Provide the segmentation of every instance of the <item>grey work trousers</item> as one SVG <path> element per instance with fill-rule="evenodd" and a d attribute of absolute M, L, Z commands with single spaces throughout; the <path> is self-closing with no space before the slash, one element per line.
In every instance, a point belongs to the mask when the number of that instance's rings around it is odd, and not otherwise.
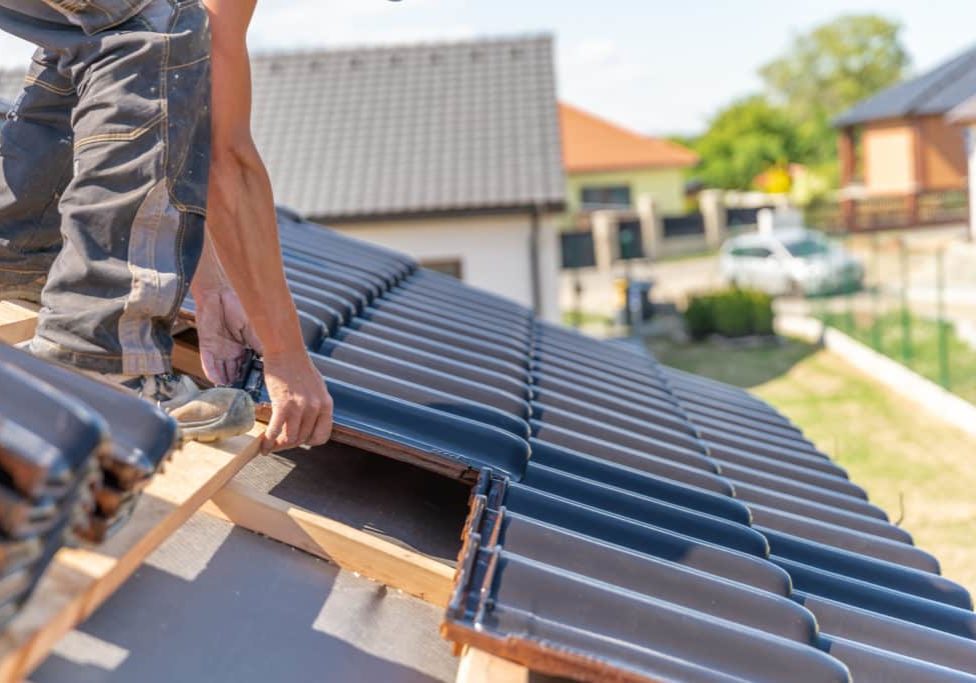
<path fill-rule="evenodd" d="M 202 253 L 210 151 L 210 38 L 207 12 L 198 0 L 0 0 L 0 28 L 38 45 L 20 96 L 0 129 L 0 297 L 43 287 L 38 328 L 30 348 L 36 355 L 92 371 L 133 375 L 157 374 L 171 371 L 171 327 Z"/>

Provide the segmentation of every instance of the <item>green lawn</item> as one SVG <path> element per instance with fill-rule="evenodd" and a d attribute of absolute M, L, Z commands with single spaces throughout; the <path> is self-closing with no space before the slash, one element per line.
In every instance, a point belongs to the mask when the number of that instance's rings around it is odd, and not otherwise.
<path fill-rule="evenodd" d="M 825 322 L 884 354 L 906 365 L 916 372 L 937 383 L 942 383 L 942 368 L 940 364 L 939 325 L 938 321 L 909 316 L 907 358 L 904 344 L 905 330 L 901 316 L 897 313 L 889 313 L 878 318 L 876 323 L 871 317 L 859 318 L 844 314 L 822 315 Z M 945 324 L 949 383 L 947 388 L 969 401 L 976 403 L 976 351 L 956 335 L 952 324 Z"/>
<path fill-rule="evenodd" d="M 788 342 L 782 348 L 769 350 L 732 350 L 704 345 L 678 347 L 669 345 L 651 347 L 663 363 L 748 388 L 786 414 L 823 450 L 849 471 L 851 478 L 868 491 L 872 501 L 888 511 L 890 517 L 912 533 L 918 545 L 939 557 L 946 575 L 976 592 L 976 444 L 970 437 L 921 412 L 914 405 L 892 394 L 833 354 L 798 342 Z"/>

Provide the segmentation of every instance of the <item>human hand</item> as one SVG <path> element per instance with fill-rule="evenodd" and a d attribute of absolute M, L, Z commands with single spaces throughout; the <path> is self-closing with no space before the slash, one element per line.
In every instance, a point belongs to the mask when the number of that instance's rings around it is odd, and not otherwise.
<path fill-rule="evenodd" d="M 325 444 L 331 435 L 333 424 L 333 401 L 323 379 L 304 349 L 263 356 L 265 386 L 272 401 L 272 414 L 262 439 L 261 450 L 265 453 L 293 448 L 303 445 L 314 446 Z"/>
<path fill-rule="evenodd" d="M 262 347 L 249 322 L 237 294 L 229 287 L 193 291 L 196 305 L 196 324 L 202 364 L 205 374 L 210 381 L 217 385 L 230 385 L 238 379 L 246 353 L 249 348 L 261 353 Z"/>

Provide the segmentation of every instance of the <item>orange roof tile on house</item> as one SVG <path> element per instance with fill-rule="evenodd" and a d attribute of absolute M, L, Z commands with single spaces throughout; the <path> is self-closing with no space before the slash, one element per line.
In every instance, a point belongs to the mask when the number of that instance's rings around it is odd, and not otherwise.
<path fill-rule="evenodd" d="M 625 170 L 652 167 L 687 167 L 698 163 L 697 155 L 681 145 L 665 140 L 647 136 L 631 131 L 565 103 L 560 103 L 560 118 L 565 169 L 568 173 L 583 172 Z"/>

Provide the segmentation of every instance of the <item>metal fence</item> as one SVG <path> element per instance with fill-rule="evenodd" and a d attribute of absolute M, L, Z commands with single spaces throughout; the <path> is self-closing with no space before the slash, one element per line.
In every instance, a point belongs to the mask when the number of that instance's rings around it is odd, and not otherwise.
<path fill-rule="evenodd" d="M 965 243 L 957 234 L 906 234 L 895 236 L 876 234 L 843 238 L 844 245 L 861 258 L 866 270 L 864 286 L 859 290 L 837 295 L 815 298 L 806 301 L 814 314 L 829 324 L 969 400 L 976 402 L 976 246 Z"/>
<path fill-rule="evenodd" d="M 663 217 L 663 234 L 665 238 L 705 235 L 705 225 L 704 216 L 700 213 L 692 213 L 681 216 Z"/>
<path fill-rule="evenodd" d="M 910 194 L 879 195 L 844 201 L 828 200 L 813 203 L 805 211 L 805 225 L 830 232 L 891 230 L 917 226 L 936 226 L 967 222 L 969 214 L 967 191 L 960 189 L 944 190 L 933 190 Z"/>

